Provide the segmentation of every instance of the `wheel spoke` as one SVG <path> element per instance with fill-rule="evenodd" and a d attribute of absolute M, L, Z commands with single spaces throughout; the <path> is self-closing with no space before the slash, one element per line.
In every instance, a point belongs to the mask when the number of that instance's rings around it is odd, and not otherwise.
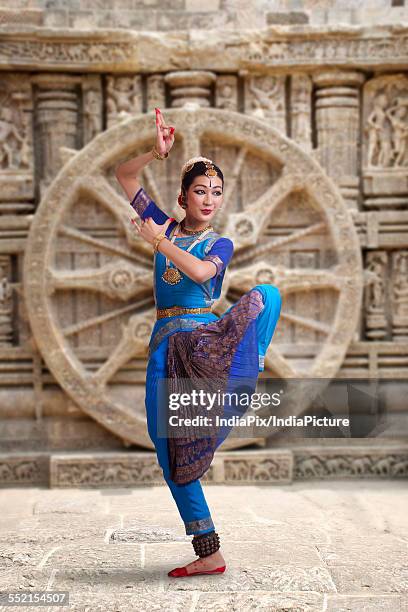
<path fill-rule="evenodd" d="M 276 345 L 270 344 L 265 355 L 264 365 L 266 369 L 271 370 L 275 372 L 282 378 L 297 378 L 299 375 L 293 367 L 285 357 L 277 350 Z"/>
<path fill-rule="evenodd" d="M 294 323 L 305 328 L 319 332 L 327 335 L 331 333 L 332 327 L 328 325 L 321 322 L 289 313 L 281 312 L 281 318 L 291 323 Z"/>
<path fill-rule="evenodd" d="M 235 269 L 230 273 L 230 284 L 243 292 L 247 292 L 256 284 L 264 283 L 277 285 L 281 293 L 285 294 L 297 291 L 317 290 L 330 288 L 339 291 L 343 288 L 348 280 L 347 275 L 339 273 L 343 268 L 339 266 L 335 267 L 331 270 L 322 270 L 302 268 L 303 269 L 288 269 L 281 266 L 272 266 L 264 260 L 255 264 L 241 268 Z"/>
<path fill-rule="evenodd" d="M 141 357 L 147 357 L 148 353 L 148 343 L 156 318 L 155 310 L 152 309 L 144 313 L 132 315 L 126 325 L 122 325 L 122 335 L 121 339 L 109 358 L 94 375 L 94 381 L 99 387 L 105 386 L 118 370 L 132 358 Z"/>
<path fill-rule="evenodd" d="M 85 192 L 96 200 L 116 218 L 119 224 L 124 227 L 127 243 L 131 247 L 131 251 L 110 245 L 100 241 L 95 241 L 99 244 L 105 245 L 105 249 L 141 263 L 152 259 L 152 249 L 150 245 L 136 233 L 130 221 L 135 216 L 135 212 L 130 205 L 129 201 L 119 194 L 116 191 L 105 177 L 101 175 L 93 177 L 80 177 L 75 183 L 75 187 L 78 192 Z M 92 241 L 97 240 L 89 237 Z"/>
<path fill-rule="evenodd" d="M 253 203 L 243 212 L 230 214 L 228 220 L 225 230 L 227 234 L 236 236 L 234 243 L 237 250 L 255 244 L 267 225 L 269 218 L 274 211 L 281 203 L 295 188 L 299 189 L 299 180 L 293 176 L 288 174 L 281 177 L 272 185 Z"/>
<path fill-rule="evenodd" d="M 251 261 L 255 258 L 260 256 L 269 254 L 280 249 L 286 245 L 298 241 L 306 236 L 319 233 L 326 228 L 325 222 L 320 222 L 301 229 L 293 231 L 290 235 L 273 240 L 267 240 L 266 243 L 259 246 L 252 246 L 245 250 L 245 252 L 239 253 L 234 258 L 234 263 L 237 264 L 245 263 Z"/>
<path fill-rule="evenodd" d="M 141 300 L 136 303 L 133 303 L 124 307 L 112 310 L 108 313 L 90 318 L 75 324 L 62 328 L 62 332 L 65 337 L 73 335 L 94 327 L 101 325 L 106 322 L 115 318 L 120 317 L 127 313 L 150 304 L 151 302 L 151 298 L 146 298 L 145 300 Z"/>
<path fill-rule="evenodd" d="M 127 300 L 135 296 L 142 290 L 151 290 L 152 286 L 152 272 L 143 272 L 136 269 L 125 262 L 114 262 L 97 269 L 90 268 L 83 270 L 65 271 L 50 269 L 47 276 L 47 289 L 49 294 L 53 293 L 57 290 L 88 290 L 104 294 L 113 299 Z"/>
<path fill-rule="evenodd" d="M 147 192 L 151 198 L 157 205 L 161 210 L 165 211 L 166 207 L 163 201 L 158 188 L 157 184 L 155 180 L 151 169 L 148 165 L 143 168 L 143 175 L 146 179 L 146 183 L 145 188 Z"/>
<path fill-rule="evenodd" d="M 248 147 L 242 146 L 239 151 L 232 170 L 229 174 L 227 187 L 223 195 L 223 202 L 221 210 L 215 226 L 217 232 L 222 233 L 230 215 L 233 214 L 231 210 L 234 200 L 234 194 L 237 192 L 239 179 L 242 174 L 242 170 L 248 151 Z"/>
<path fill-rule="evenodd" d="M 101 251 L 117 255 L 135 262 L 141 265 L 146 265 L 148 260 L 146 256 L 150 255 L 151 260 L 151 250 L 150 252 L 146 250 L 144 258 L 129 250 L 108 243 L 102 240 L 97 239 L 90 236 L 87 233 L 65 225 L 59 228 L 59 234 L 65 236 L 69 237 L 97 248 Z"/>

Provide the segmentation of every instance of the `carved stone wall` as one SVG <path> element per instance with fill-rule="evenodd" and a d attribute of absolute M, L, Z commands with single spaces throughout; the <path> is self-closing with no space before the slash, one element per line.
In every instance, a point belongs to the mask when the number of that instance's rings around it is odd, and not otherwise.
<path fill-rule="evenodd" d="M 151 249 L 131 232 L 130 208 L 113 175 L 116 164 L 150 147 L 154 137 L 153 107 L 158 105 L 177 128 L 176 145 L 166 165 L 150 164 L 143 175 L 145 187 L 160 206 L 180 218 L 176 204 L 179 169 L 185 159 L 199 153 L 216 158 L 226 177 L 225 207 L 215 229 L 233 237 L 236 248 L 218 307 L 219 314 L 258 281 L 278 284 L 283 294 L 282 315 L 271 348 L 265 358 L 265 377 L 375 378 L 391 382 L 385 401 L 388 412 L 404 415 L 408 367 L 408 25 L 358 28 L 328 27 L 236 28 L 185 33 L 183 24 L 176 32 L 91 31 L 69 28 L 50 30 L 44 21 L 10 25 L 5 16 L 0 44 L 1 79 L 0 256 L 1 293 L 0 356 L 0 451 L 17 454 L 32 451 L 41 454 L 27 470 L 41 480 L 47 470 L 42 452 L 151 446 L 144 427 L 144 388 L 148 338 L 154 319 Z M 295 468 L 303 475 L 318 460 L 306 458 Z M 302 10 L 324 8 L 324 3 L 303 2 Z M 198 8 L 187 0 L 178 9 L 193 13 Z M 289 12 L 297 7 L 282 2 L 275 10 Z M 213 2 L 214 11 L 228 11 L 229 4 Z M 56 2 L 45 11 L 68 11 Z M 406 441 L 407 431 L 400 427 L 394 435 Z M 308 407 L 299 403 L 298 414 Z"/>
<path fill-rule="evenodd" d="M 90 2 L 86 0 L 2 0 L 0 11 L 2 22 L 12 25 L 24 23 L 49 27 L 84 29 L 96 29 L 117 28 L 139 30 L 162 31 L 200 29 L 211 30 L 215 22 L 220 29 L 252 28 L 257 29 L 268 25 L 341 24 L 353 24 L 374 25 L 380 23 L 391 23 L 398 24 L 407 18 L 408 9 L 406 0 L 251 0 L 208 0 L 204 3 L 200 0 L 102 0 Z"/>

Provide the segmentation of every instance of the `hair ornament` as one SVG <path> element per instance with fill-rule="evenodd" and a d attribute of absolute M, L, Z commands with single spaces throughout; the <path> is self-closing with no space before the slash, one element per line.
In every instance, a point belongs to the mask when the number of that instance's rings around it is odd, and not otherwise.
<path fill-rule="evenodd" d="M 204 162 L 207 168 L 204 174 L 209 177 L 218 175 L 214 167 L 212 160 L 202 156 L 198 156 L 188 159 L 184 164 L 182 168 L 180 178 L 183 182 L 184 175 L 192 169 L 195 164 L 200 161 Z"/>

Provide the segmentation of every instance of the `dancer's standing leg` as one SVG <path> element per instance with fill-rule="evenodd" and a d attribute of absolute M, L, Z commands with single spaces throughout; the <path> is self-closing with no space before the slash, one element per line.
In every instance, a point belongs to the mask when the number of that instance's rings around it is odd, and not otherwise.
<path fill-rule="evenodd" d="M 146 408 L 148 432 L 155 446 L 159 464 L 163 471 L 163 475 L 169 487 L 185 525 L 186 535 L 195 535 L 207 533 L 215 529 L 204 494 L 200 480 L 195 480 L 187 484 L 181 485 L 175 483 L 169 478 L 170 471 L 167 439 L 162 433 L 158 434 L 158 426 L 159 420 L 162 424 L 167 422 L 167 405 L 159 401 L 157 397 L 161 381 L 167 378 L 167 360 L 168 338 L 165 338 L 159 345 L 149 360 L 146 373 Z"/>

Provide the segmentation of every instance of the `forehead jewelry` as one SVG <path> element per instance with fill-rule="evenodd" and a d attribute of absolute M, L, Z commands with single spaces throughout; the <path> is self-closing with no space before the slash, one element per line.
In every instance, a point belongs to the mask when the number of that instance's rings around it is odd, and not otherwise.
<path fill-rule="evenodd" d="M 202 156 L 199 156 L 188 159 L 185 163 L 182 168 L 180 177 L 181 183 L 183 179 L 185 174 L 192 169 L 196 162 L 202 161 L 205 163 L 206 167 L 204 174 L 209 177 L 217 175 L 214 165 L 211 159 Z"/>

